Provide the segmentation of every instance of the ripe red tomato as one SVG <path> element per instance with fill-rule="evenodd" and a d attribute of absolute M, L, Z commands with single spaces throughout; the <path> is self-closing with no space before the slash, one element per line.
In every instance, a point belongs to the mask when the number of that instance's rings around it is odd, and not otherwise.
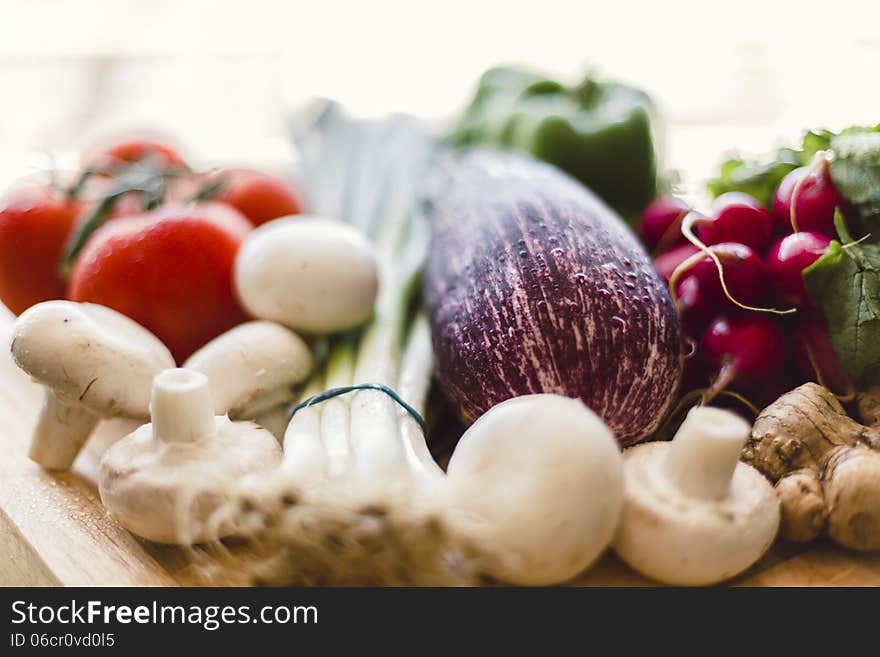
<path fill-rule="evenodd" d="M 64 284 L 60 276 L 59 263 L 69 235 L 82 209 L 81 204 L 43 185 L 26 183 L 9 190 L 0 200 L 0 299 L 14 314 L 19 314 L 32 305 L 47 300 L 64 298 Z"/>
<path fill-rule="evenodd" d="M 221 182 L 222 186 L 215 200 L 223 202 L 235 208 L 257 226 L 277 218 L 301 213 L 301 205 L 293 190 L 281 179 L 261 172 L 248 170 L 222 170 L 212 174 L 212 178 Z"/>
<path fill-rule="evenodd" d="M 240 243 L 253 226 L 233 208 L 215 202 L 189 205 L 166 205 L 143 216 L 121 218 L 107 223 L 92 235 L 73 267 L 68 290 L 70 300 L 98 303 L 116 309 L 154 332 L 168 347 L 179 363 L 211 339 L 247 319 L 234 294 L 232 279 L 233 264 Z"/>
<path fill-rule="evenodd" d="M 127 164 L 149 160 L 153 162 L 159 168 L 175 170 L 187 170 L 188 166 L 179 153 L 173 148 L 164 144 L 143 139 L 133 139 L 119 142 L 93 153 L 86 158 L 85 167 L 95 169 L 114 172 Z"/>

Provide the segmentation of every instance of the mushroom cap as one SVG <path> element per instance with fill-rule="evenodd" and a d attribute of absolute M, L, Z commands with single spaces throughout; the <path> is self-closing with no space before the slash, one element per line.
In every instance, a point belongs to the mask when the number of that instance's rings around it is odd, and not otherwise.
<path fill-rule="evenodd" d="M 293 329 L 312 334 L 334 333 L 355 327 L 366 321 L 371 314 L 378 289 L 378 267 L 369 241 L 353 227 L 340 221 L 309 216 L 298 216 L 271 221 L 252 231 L 242 244 L 235 263 L 235 284 L 241 302 L 254 317 L 276 321 Z"/>
<path fill-rule="evenodd" d="M 239 481 L 247 475 L 269 472 L 280 464 L 281 451 L 275 437 L 252 422 L 233 422 L 222 416 L 215 418 L 216 435 L 194 442 L 163 442 L 154 437 L 152 424 L 146 424 L 111 446 L 102 458 L 99 474 L 99 491 L 103 503 L 120 524 L 133 533 L 157 543 L 194 544 L 220 538 L 230 532 L 228 505 L 235 495 Z"/>
<path fill-rule="evenodd" d="M 258 414 L 293 398 L 292 386 L 304 380 L 312 370 L 312 356 L 307 344 L 292 331 L 274 322 L 258 320 L 241 324 L 213 339 L 189 357 L 182 367 L 202 372 L 208 378 L 216 415 L 228 414 L 234 418 L 253 418 Z"/>
<path fill-rule="evenodd" d="M 729 579 L 752 565 L 772 545 L 779 523 L 779 504 L 772 486 L 756 469 L 742 462 L 736 463 L 727 497 L 716 499 L 688 496 L 670 481 L 665 466 L 672 442 L 654 442 L 636 446 L 624 451 L 625 500 L 614 549 L 630 566 L 647 576 L 662 582 L 680 585 L 705 585 Z"/>
<path fill-rule="evenodd" d="M 16 364 L 36 381 L 53 390 L 55 395 L 65 403 L 83 406 L 99 416 L 119 416 L 142 419 L 148 419 L 152 379 L 158 372 L 175 366 L 173 357 L 161 341 L 147 329 L 119 312 L 100 305 L 57 300 L 37 304 L 23 312 L 14 325 L 11 342 L 11 353 Z"/>
<path fill-rule="evenodd" d="M 569 580 L 587 567 L 609 546 L 617 526 L 623 495 L 623 469 L 619 448 L 612 432 L 599 417 L 578 400 L 552 394 L 518 396 L 497 405 L 480 417 L 463 435 L 449 463 L 447 480 L 452 512 L 451 520 L 485 552 L 493 556 L 486 569 L 492 577 L 514 584 L 543 585 Z"/>

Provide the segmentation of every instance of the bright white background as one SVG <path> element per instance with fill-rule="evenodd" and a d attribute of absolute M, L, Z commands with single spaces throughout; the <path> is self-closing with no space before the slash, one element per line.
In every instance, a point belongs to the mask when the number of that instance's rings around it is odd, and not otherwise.
<path fill-rule="evenodd" d="M 653 92 L 669 120 L 668 161 L 698 179 L 710 171 L 725 149 L 765 150 L 808 126 L 837 126 L 880 119 L 880 3 L 839 0 L 821 2 L 757 0 L 636 2 L 632 1 L 490 0 L 419 2 L 413 0 L 315 1 L 250 0 L 218 2 L 197 0 L 0 0 L 0 176 L 17 172 L 28 154 L 41 149 L 71 151 L 111 129 L 150 126 L 169 130 L 205 162 L 242 160 L 285 162 L 292 157 L 284 133 L 284 118 L 312 95 L 334 96 L 365 115 L 398 109 L 442 120 L 462 105 L 482 69 L 499 62 L 523 62 L 570 78 L 589 67 L 607 76 L 634 82 Z"/>

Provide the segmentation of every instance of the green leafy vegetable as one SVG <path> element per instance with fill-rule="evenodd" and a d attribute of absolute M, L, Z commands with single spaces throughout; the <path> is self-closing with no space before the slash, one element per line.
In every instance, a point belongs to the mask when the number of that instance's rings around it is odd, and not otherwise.
<path fill-rule="evenodd" d="M 813 130 L 805 133 L 799 148 L 781 148 L 771 157 L 747 159 L 737 155 L 723 162 L 718 175 L 706 184 L 713 197 L 732 190 L 750 194 L 767 207 L 771 205 L 773 193 L 781 180 L 791 171 L 799 167 L 809 165 L 818 151 L 832 151 L 834 155 L 831 167 L 833 179 L 841 194 L 857 208 L 861 214 L 872 214 L 875 220 L 880 213 L 880 125 L 871 128 L 855 126 L 845 129 L 838 134 L 827 130 Z M 863 202 L 866 208 L 862 213 Z"/>
<path fill-rule="evenodd" d="M 708 190 L 716 197 L 723 193 L 734 191 L 747 193 L 754 197 L 767 207 L 770 207 L 774 191 L 783 178 L 792 170 L 809 164 L 817 152 L 830 149 L 835 133 L 825 130 L 812 130 L 804 134 L 800 148 L 781 148 L 772 157 L 745 159 L 740 156 L 735 156 L 722 163 L 718 176 L 707 183 Z"/>
<path fill-rule="evenodd" d="M 833 153 L 831 164 L 831 176 L 837 189 L 853 208 L 860 223 L 860 232 L 877 232 L 880 228 L 880 132 L 877 126 L 871 130 L 848 131 L 833 138 L 830 145 Z"/>
<path fill-rule="evenodd" d="M 851 243 L 844 247 L 835 240 L 825 255 L 804 271 L 804 277 L 808 294 L 812 302 L 822 310 L 828 322 L 829 336 L 836 353 L 842 365 L 855 380 L 863 380 L 868 371 L 880 364 L 880 245 Z"/>
<path fill-rule="evenodd" d="M 832 131 L 819 129 L 806 132 L 802 140 L 802 147 L 800 151 L 800 158 L 803 165 L 808 165 L 817 152 L 830 149 L 831 142 L 835 135 Z"/>
<path fill-rule="evenodd" d="M 722 164 L 719 176 L 708 182 L 708 188 L 714 198 L 726 192 L 737 191 L 748 193 L 764 205 L 769 206 L 774 192 L 780 181 L 791 171 L 802 165 L 800 152 L 784 148 L 777 153 L 775 160 L 770 162 L 751 161 L 736 157 L 729 159 Z"/>

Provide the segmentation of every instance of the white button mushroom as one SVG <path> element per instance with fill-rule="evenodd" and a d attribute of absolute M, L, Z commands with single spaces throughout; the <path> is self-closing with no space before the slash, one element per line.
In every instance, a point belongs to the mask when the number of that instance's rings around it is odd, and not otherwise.
<path fill-rule="evenodd" d="M 593 562 L 611 542 L 619 519 L 623 493 L 623 465 L 616 439 L 606 425 L 580 401 L 549 393 L 516 397 L 495 406 L 478 419 L 463 435 L 448 466 L 450 518 L 466 536 L 473 538 L 482 552 L 496 556 L 484 566 L 488 574 L 502 581 L 522 585 L 543 585 L 561 582 L 577 575 Z"/>
<path fill-rule="evenodd" d="M 370 243 L 354 228 L 342 222 L 314 217 L 298 216 L 269 222 L 251 232 L 240 248 L 235 265 L 235 286 L 242 304 L 254 317 L 275 321 L 296 330 L 312 334 L 336 333 L 358 326 L 370 317 L 378 288 L 378 268 Z"/>
<path fill-rule="evenodd" d="M 757 470 L 738 460 L 750 430 L 748 423 L 729 411 L 707 407 L 693 408 L 672 441 L 648 443 L 630 448 L 624 453 L 625 473 L 625 501 L 614 549 L 633 568 L 658 581 L 680 585 L 706 585 L 733 577 L 757 561 L 774 540 L 779 522 L 779 506 L 773 487 Z"/>
<path fill-rule="evenodd" d="M 17 320 L 13 329 L 10 348 L 15 363 L 45 388 L 45 399 L 32 439 L 29 457 L 49 469 L 68 469 L 99 419 L 104 417 L 149 418 L 150 383 L 155 374 L 174 365 L 174 360 L 167 348 L 149 331 L 120 313 L 102 306 L 58 300 L 41 303 L 26 310 Z"/>
<path fill-rule="evenodd" d="M 232 419 L 254 419 L 258 415 L 293 398 L 293 386 L 303 381 L 312 369 L 312 358 L 308 346 L 299 336 L 281 325 L 267 321 L 251 321 L 235 327 L 215 338 L 189 357 L 182 367 L 201 372 L 208 377 L 216 415 L 228 414 Z"/>
<path fill-rule="evenodd" d="M 267 473 L 277 468 L 281 459 L 281 449 L 270 433 L 250 422 L 232 422 L 225 416 L 215 416 L 208 381 L 204 374 L 187 369 L 169 369 L 156 376 L 153 384 L 151 405 L 152 421 L 116 443 L 103 455 L 99 473 L 99 492 L 105 506 L 122 526 L 143 538 L 162 543 L 193 544 L 221 538 L 233 530 L 225 511 L 239 481 L 247 475 Z"/>

